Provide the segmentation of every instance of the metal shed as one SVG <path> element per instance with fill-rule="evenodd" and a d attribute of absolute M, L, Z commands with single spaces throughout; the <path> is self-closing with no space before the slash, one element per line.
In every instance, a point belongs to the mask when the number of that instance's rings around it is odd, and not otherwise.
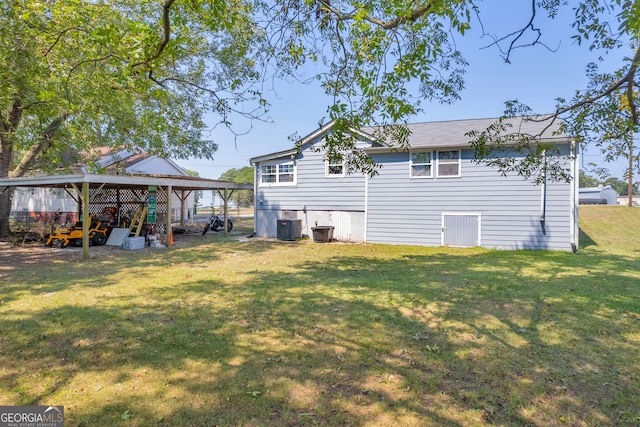
<path fill-rule="evenodd" d="M 253 190 L 253 185 L 191 177 L 185 177 L 154 175 L 109 175 L 87 174 L 74 174 L 72 175 L 54 175 L 0 179 L 0 192 L 6 191 L 11 187 L 41 187 L 62 189 L 72 195 L 74 191 L 82 214 L 83 232 L 83 258 L 89 258 L 89 215 L 97 212 L 107 204 L 116 205 L 120 211 L 122 206 L 138 205 L 147 198 L 150 186 L 155 186 L 157 190 L 157 209 L 158 223 L 170 233 L 171 229 L 171 193 L 176 194 L 183 204 L 190 191 L 209 190 L 217 191 L 223 197 L 225 221 L 228 213 L 228 199 L 235 190 L 248 189 Z M 184 223 L 182 208 L 180 222 Z"/>
<path fill-rule="evenodd" d="M 610 185 L 603 186 L 602 184 L 597 187 L 591 187 L 579 188 L 579 204 L 598 204 L 617 205 L 617 199 L 618 195 L 616 191 L 612 189 Z"/>

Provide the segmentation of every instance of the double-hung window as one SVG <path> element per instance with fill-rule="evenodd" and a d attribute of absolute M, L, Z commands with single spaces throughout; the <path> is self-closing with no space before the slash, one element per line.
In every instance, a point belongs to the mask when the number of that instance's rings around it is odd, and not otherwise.
<path fill-rule="evenodd" d="M 341 177 L 345 176 L 345 167 L 343 158 L 333 158 L 335 159 L 330 159 L 326 161 L 326 177 Z"/>
<path fill-rule="evenodd" d="M 460 150 L 449 150 L 447 151 L 438 151 L 437 176 L 440 177 L 461 177 L 461 154 Z"/>
<path fill-rule="evenodd" d="M 294 183 L 295 179 L 294 174 L 294 167 L 293 163 L 289 163 L 285 164 L 278 164 L 278 183 Z"/>
<path fill-rule="evenodd" d="M 410 173 L 412 178 L 432 178 L 432 152 L 430 151 L 425 152 L 414 152 L 410 153 L 410 158 L 411 166 Z"/>
<path fill-rule="evenodd" d="M 276 183 L 277 181 L 277 165 L 263 165 L 261 168 L 261 183 Z"/>
<path fill-rule="evenodd" d="M 292 161 L 285 163 L 277 163 L 262 165 L 260 171 L 260 183 L 267 185 L 291 185 L 295 184 L 295 166 Z"/>

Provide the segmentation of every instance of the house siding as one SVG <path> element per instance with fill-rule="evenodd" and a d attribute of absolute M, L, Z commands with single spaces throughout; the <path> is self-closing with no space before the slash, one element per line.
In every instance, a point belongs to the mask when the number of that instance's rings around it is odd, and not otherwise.
<path fill-rule="evenodd" d="M 62 221 L 74 222 L 77 218 L 78 202 L 70 195 L 65 191 L 61 189 L 18 187 L 13 194 L 11 214 L 21 221 L 31 218 L 31 220 L 40 221 L 52 221 L 54 217 L 54 212 L 59 211 L 62 215 Z"/>
<path fill-rule="evenodd" d="M 409 178 L 409 153 L 393 153 L 373 156 L 375 161 L 384 165 L 377 176 L 368 182 L 368 196 L 366 240 L 373 243 L 404 244 L 438 246 L 442 244 L 442 216 L 443 212 L 481 214 L 481 246 L 490 248 L 511 249 L 553 249 L 570 250 L 570 214 L 571 204 L 570 183 L 548 183 L 546 194 L 546 218 L 543 226 L 540 221 L 542 193 L 543 187 L 516 175 L 504 177 L 497 170 L 473 162 L 473 150 L 462 150 L 461 178 Z M 568 145 L 564 150 L 564 154 L 568 154 Z"/>
<path fill-rule="evenodd" d="M 355 175 L 337 178 L 325 176 L 324 153 L 310 148 L 321 148 L 322 136 L 331 127 L 321 128 L 302 140 L 305 144 L 300 154 L 292 150 L 254 158 L 252 162 L 259 172 L 262 162 L 289 161 L 295 156 L 297 180 L 293 186 L 256 186 L 256 233 L 262 237 L 275 237 L 278 218 L 302 219 L 304 234 L 310 234 L 314 225 L 333 225 L 335 239 L 387 244 L 473 246 L 502 249 L 536 249 L 575 250 L 577 243 L 577 192 L 575 183 L 555 182 L 539 185 L 516 174 L 504 176 L 496 169 L 473 161 L 474 151 L 469 147 L 467 133 L 469 129 L 485 129 L 494 119 L 479 120 L 427 123 L 410 125 L 412 132 L 409 143 L 412 151 L 431 151 L 431 177 L 412 178 L 409 152 L 395 151 L 380 140 L 370 144 L 368 152 L 374 162 L 381 165 L 374 177 Z M 524 129 L 530 134 L 544 134 L 559 147 L 573 176 L 577 176 L 577 166 L 569 136 L 559 137 L 541 121 L 514 120 L 516 129 Z M 438 177 L 440 151 L 460 151 L 460 172 L 458 176 Z M 416 169 L 427 173 L 428 156 L 414 156 Z M 444 171 L 453 175 L 457 170 L 452 167 L 454 158 L 443 153 L 443 165 L 450 164 Z M 544 201 L 544 221 L 540 221 Z"/>
<path fill-rule="evenodd" d="M 261 237 L 277 237 L 277 221 L 286 215 L 288 219 L 302 219 L 303 234 L 310 235 L 315 224 L 335 226 L 334 237 L 341 240 L 362 241 L 364 234 L 365 176 L 361 174 L 355 174 L 338 177 L 327 177 L 325 173 L 324 153 L 311 149 L 322 144 L 322 139 L 311 142 L 309 147 L 301 152 L 295 159 L 296 179 L 295 185 L 262 185 L 258 182 L 256 189 L 256 212 L 255 216 L 256 234 Z M 255 165 L 259 172 L 262 162 Z M 282 158 L 284 162 L 290 158 Z"/>

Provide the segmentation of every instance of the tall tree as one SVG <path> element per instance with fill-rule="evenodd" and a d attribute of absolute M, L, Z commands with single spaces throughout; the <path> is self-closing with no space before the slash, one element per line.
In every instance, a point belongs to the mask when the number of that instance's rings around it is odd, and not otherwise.
<path fill-rule="evenodd" d="M 604 185 L 610 185 L 612 189 L 616 191 L 619 196 L 628 196 L 630 193 L 632 197 L 635 192 L 638 184 L 634 184 L 631 189 L 631 194 L 629 191 L 628 182 L 626 182 L 617 178 L 609 177 L 604 181 Z"/>
<path fill-rule="evenodd" d="M 219 179 L 238 183 L 249 184 L 254 184 L 254 168 L 250 167 L 237 168 L 232 168 L 224 172 Z M 235 190 L 235 197 L 237 206 L 244 207 L 252 206 L 253 201 L 253 190 Z"/>
<path fill-rule="evenodd" d="M 629 194 L 633 186 L 633 175 L 640 173 L 638 152 L 633 143 L 633 137 L 640 129 L 640 104 L 638 70 L 640 59 L 640 2 L 629 0 L 585 0 L 570 4 L 565 0 L 532 0 L 530 21 L 524 23 L 521 30 L 495 39 L 495 43 L 508 62 L 514 49 L 540 42 L 544 35 L 539 26 L 540 12 L 545 12 L 547 18 L 553 19 L 561 8 L 573 7 L 574 21 L 572 26 L 575 30 L 574 41 L 598 54 L 599 61 L 587 65 L 586 72 L 589 82 L 585 88 L 577 90 L 571 99 L 557 99 L 556 110 L 550 114 L 536 116 L 531 119 L 546 122 L 551 127 L 561 123 L 559 130 L 572 136 L 580 146 L 592 145 L 600 148 L 607 162 L 625 158 L 629 162 L 625 173 Z M 531 114 L 531 108 L 516 101 L 507 102 L 505 114 L 494 127 L 503 126 L 500 132 L 491 134 L 490 130 L 472 135 L 479 153 L 487 153 L 517 139 L 519 143 L 517 147 L 525 156 L 524 161 L 517 163 L 502 162 L 498 168 L 503 172 L 516 172 L 524 175 L 539 173 L 546 169 L 544 158 L 537 149 L 541 135 L 524 135 L 503 124 L 516 115 Z M 610 72 L 600 72 L 600 64 L 606 62 L 610 68 L 610 52 L 625 53 L 624 59 Z M 555 179 L 571 179 L 569 171 L 557 163 Z M 532 43 L 522 42 L 526 33 L 535 35 Z"/>
<path fill-rule="evenodd" d="M 268 3 L 264 26 L 273 47 L 264 51 L 281 57 L 284 73 L 291 74 L 310 61 L 325 66 L 312 77 L 320 80 L 327 94 L 334 98 L 327 115 L 337 123 L 327 141 L 328 158 L 346 157 L 348 167 L 376 174 L 376 166 L 356 149 L 356 139 L 350 129 L 371 126 L 382 140 L 393 139 L 401 149 L 406 144 L 408 132 L 401 124 L 420 110 L 422 101 L 455 102 L 462 87 L 466 62 L 456 48 L 455 38 L 464 35 L 473 24 L 482 28 L 483 4 L 481 0 L 420 1 L 414 2 L 398 1 L 309 0 L 302 2 L 277 0 Z M 628 52 L 628 56 L 611 73 L 599 73 L 597 64 L 589 64 L 586 71 L 591 83 L 569 100 L 559 99 L 555 113 L 540 115 L 516 101 L 508 101 L 504 116 L 486 130 L 468 135 L 476 148 L 476 161 L 490 163 L 503 173 L 516 173 L 536 179 L 569 180 L 573 178 L 567 160 L 553 143 L 544 142 L 543 133 L 569 133 L 580 146 L 592 141 L 606 153 L 609 159 L 628 158 L 629 165 L 626 175 L 631 184 L 639 151 L 633 148 L 633 134 L 638 131 L 639 121 L 636 73 L 640 56 L 640 2 L 629 0 L 529 0 L 530 12 L 517 31 L 493 37 L 493 45 L 506 62 L 515 61 L 513 52 L 521 48 L 545 44 L 544 23 L 551 25 L 562 9 L 571 9 L 573 14 L 574 41 L 599 54 L 600 62 L 608 60 L 611 52 Z M 537 135 L 522 134 L 513 125 L 515 116 L 530 116 L 530 120 L 548 122 L 548 129 Z M 523 161 L 501 160 L 491 155 L 496 150 L 501 150 L 506 146 L 523 156 Z"/>
<path fill-rule="evenodd" d="M 272 78 L 295 76 L 320 80 L 329 97 L 328 118 L 336 123 L 327 142 L 329 158 L 346 157 L 348 169 L 375 174 L 377 166 L 357 149 L 352 130 L 370 125 L 379 139 L 393 139 L 401 149 L 407 142 L 408 130 L 401 125 L 418 112 L 425 100 L 449 103 L 458 100 L 466 64 L 454 41 L 482 19 L 482 0 L 239 0 L 231 3 L 223 0 L 5 0 L 0 3 L 0 177 L 19 177 L 35 166 L 60 165 L 69 152 L 81 152 L 93 145 L 139 146 L 147 151 L 180 158 L 191 156 L 210 158 L 217 146 L 203 136 L 205 114 L 230 127 L 232 112 L 255 118 L 268 106 L 259 89 Z M 606 57 L 607 52 L 627 49 L 631 52 L 616 71 L 602 74 L 594 64 L 587 69 L 592 83 L 570 100 L 559 100 L 556 113 L 534 120 L 562 121 L 564 129 L 583 143 L 592 137 L 614 156 L 629 154 L 631 165 L 634 157 L 630 137 L 639 127 L 637 71 L 640 54 L 640 2 L 628 0 L 531 0 L 531 17 L 523 22 L 522 29 L 494 40 L 507 62 L 513 50 L 528 44 L 541 44 L 543 35 L 537 24 L 540 19 L 553 19 L 561 8 L 574 8 L 575 40 Z M 514 135 L 506 116 L 532 113 L 527 107 L 511 101 L 505 118 L 482 134 L 474 136 L 479 154 L 506 142 L 524 152 L 524 162 L 496 165 L 503 171 L 559 179 L 571 178 L 560 162 L 546 162 L 556 153 L 553 146 L 540 146 L 540 135 Z M 10 192 L 0 194 L 0 236 L 7 235 Z M 620 96 L 627 97 L 628 108 L 620 109 Z M 533 34 L 532 42 L 523 42 L 526 34 Z"/>
<path fill-rule="evenodd" d="M 260 36 L 250 19 L 251 7 L 248 3 L 210 0 L 179 1 L 135 0 L 63 1 L 7 0 L 0 3 L 0 177 L 21 177 L 34 168 L 63 167 L 70 154 L 85 151 L 92 146 L 138 146 L 148 152 L 182 158 L 193 155 L 210 159 L 218 146 L 204 137 L 204 115 L 213 111 L 223 124 L 228 124 L 228 117 L 243 101 L 260 99 L 259 92 L 247 90 L 246 84 L 255 80 L 256 75 L 250 53 Z M 11 191 L 0 194 L 0 237 L 10 233 L 8 223 Z M 237 111 L 243 114 L 254 115 L 253 111 Z"/>
<path fill-rule="evenodd" d="M 420 111 L 422 102 L 436 100 L 445 104 L 456 101 L 463 86 L 463 75 L 467 63 L 457 49 L 453 34 L 464 35 L 470 24 L 476 2 L 472 0 L 427 0 L 417 1 L 395 0 L 308 0 L 304 1 L 274 0 L 261 9 L 264 16 L 259 22 L 266 32 L 269 45 L 262 52 L 277 59 L 277 72 L 319 80 L 330 100 L 327 115 L 334 125 L 325 142 L 328 158 L 343 158 L 349 171 L 359 170 L 375 175 L 377 166 L 356 148 L 357 139 L 350 130 L 371 127 L 375 136 L 383 140 L 393 140 L 401 147 L 406 146 L 408 131 L 401 124 Z M 319 70 L 309 76 L 310 70 Z"/>
<path fill-rule="evenodd" d="M 579 172 L 579 187 L 582 188 L 593 187 L 597 186 L 599 182 L 597 178 L 587 174 L 585 171 L 581 170 Z"/>

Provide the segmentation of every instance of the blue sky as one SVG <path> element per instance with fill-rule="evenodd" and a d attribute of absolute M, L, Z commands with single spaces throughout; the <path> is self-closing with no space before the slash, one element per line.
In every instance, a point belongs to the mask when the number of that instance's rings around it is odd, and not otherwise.
<path fill-rule="evenodd" d="M 540 14 L 536 22 L 543 32 L 542 41 L 554 51 L 539 45 L 516 50 L 512 53 L 510 65 L 504 62 L 497 48 L 488 46 L 492 39 L 483 36 L 477 21 L 472 22 L 472 29 L 464 37 L 456 36 L 457 45 L 469 63 L 460 100 L 452 105 L 423 104 L 424 112 L 410 121 L 416 122 L 496 117 L 502 114 L 505 101 L 516 99 L 530 106 L 536 114 L 553 111 L 557 97 L 570 98 L 575 91 L 586 86 L 585 66 L 596 58 L 596 54 L 588 50 L 586 46 L 579 46 L 571 40 L 571 10 L 566 10 L 553 21 Z M 201 177 L 216 179 L 227 169 L 249 166 L 249 158 L 291 148 L 293 144 L 287 137 L 293 134 L 303 136 L 315 130 L 320 120 L 326 116 L 327 107 L 331 101 L 317 85 L 306 85 L 296 82 L 274 81 L 274 91 L 266 94 L 271 106 L 269 114 L 272 123 L 255 122 L 251 125 L 237 118 L 234 122 L 237 132 L 251 131 L 234 139 L 233 135 L 219 128 L 212 133 L 212 137 L 219 147 L 214 160 L 193 159 L 177 162 L 181 166 L 198 172 Z M 504 36 L 524 26 L 529 18 L 531 0 L 490 0 L 480 5 L 485 32 Z M 597 148 L 588 148 L 582 155 L 582 164 L 595 163 L 610 170 L 612 176 L 622 178 L 625 162 L 605 163 Z M 620 57 L 630 52 L 622 52 L 600 66 L 605 69 L 618 67 Z"/>

